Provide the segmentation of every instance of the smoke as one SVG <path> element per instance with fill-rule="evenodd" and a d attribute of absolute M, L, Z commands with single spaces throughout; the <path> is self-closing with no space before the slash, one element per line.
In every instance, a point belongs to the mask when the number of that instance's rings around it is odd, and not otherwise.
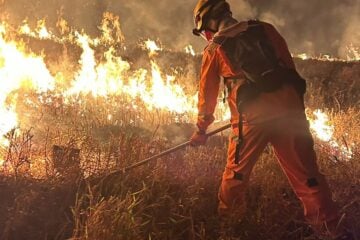
<path fill-rule="evenodd" d="M 90 35 L 100 34 L 98 28 L 100 24 L 103 12 L 108 11 L 119 16 L 127 43 L 136 43 L 141 39 L 159 39 L 165 47 L 182 51 L 186 45 L 192 44 L 197 52 L 200 52 L 206 43 L 191 34 L 193 26 L 192 19 L 192 11 L 197 0 L 172 1 L 168 0 L 161 1 L 155 0 L 148 0 L 144 1 L 138 0 L 127 1 L 122 0 L 46 0 L 0 0 L 0 13 L 2 17 L 7 16 L 8 20 L 14 24 L 19 24 L 26 18 L 31 26 L 35 24 L 37 20 L 45 18 L 49 26 L 55 29 L 57 19 L 61 16 L 72 26 L 77 29 L 82 29 Z M 231 5 L 234 16 L 239 20 L 245 20 L 251 18 L 257 18 L 274 24 L 287 41 L 292 53 L 327 54 L 344 57 L 346 53 L 346 47 L 350 44 L 359 45 L 360 23 L 359 25 L 360 0 L 337 0 L 299 1 L 277 0 L 270 1 L 266 0 L 227 0 Z"/>
<path fill-rule="evenodd" d="M 348 24 L 345 29 L 344 33 L 343 33 L 339 50 L 339 55 L 343 57 L 345 57 L 349 55 L 349 51 L 348 47 L 350 46 L 357 47 L 359 50 L 360 44 L 360 13 L 360 4 L 359 2 L 353 11 L 357 11 L 357 14 L 352 15 Z M 352 52 L 350 52 L 350 57 L 353 57 L 354 53 Z M 354 54 L 360 55 L 360 51 Z"/>
<path fill-rule="evenodd" d="M 71 26 L 79 30 L 83 29 L 90 34 L 96 34 L 98 25 L 100 25 L 102 14 L 105 10 L 102 1 L 72 0 L 34 0 L 30 1 L 26 0 L 2 0 L 3 2 L 0 6 L 0 15 L 2 19 L 16 26 L 21 24 L 25 19 L 29 24 L 30 26 L 35 27 L 38 20 L 45 19 L 47 24 L 47 27 L 54 32 L 56 32 L 56 23 L 60 17 L 64 17 Z"/>
<path fill-rule="evenodd" d="M 336 0 L 302 1 L 297 1 L 277 0 L 273 1 L 259 0 L 249 0 L 250 3 L 257 8 L 258 13 L 256 17 L 266 20 L 274 24 L 287 40 L 291 52 L 296 53 L 307 53 L 315 55 L 322 54 L 329 54 L 335 56 L 345 57 L 345 53 L 344 49 L 351 43 L 359 45 L 359 30 L 360 0 L 346 0 L 340 1 Z"/>

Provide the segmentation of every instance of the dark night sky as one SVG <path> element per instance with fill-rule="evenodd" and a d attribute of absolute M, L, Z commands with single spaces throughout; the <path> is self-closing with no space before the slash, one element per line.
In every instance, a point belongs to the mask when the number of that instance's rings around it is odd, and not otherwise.
<path fill-rule="evenodd" d="M 192 44 L 200 52 L 205 43 L 191 34 L 192 24 L 192 10 L 197 0 L 183 0 L 179 1 L 169 0 L 116 0 L 0 0 L 0 6 L 1 18 L 6 18 L 14 24 L 18 24 L 27 17 L 30 24 L 34 24 L 37 20 L 46 17 L 49 27 L 54 27 L 61 8 L 63 9 L 63 17 L 68 21 L 70 25 L 78 29 L 83 29 L 91 35 L 97 35 L 103 11 L 109 11 L 119 16 L 124 34 L 127 42 L 135 42 L 142 38 L 160 39 L 166 47 L 182 50 L 187 44 Z M 345 46 L 351 43 L 360 47 L 360 0 L 304 0 L 300 1 L 278 0 L 228 0 L 231 5 L 235 17 L 240 20 L 256 18 L 267 21 L 275 25 L 288 41 L 290 50 L 294 53 L 300 53 L 304 52 L 317 55 L 321 53 L 344 57 Z"/>

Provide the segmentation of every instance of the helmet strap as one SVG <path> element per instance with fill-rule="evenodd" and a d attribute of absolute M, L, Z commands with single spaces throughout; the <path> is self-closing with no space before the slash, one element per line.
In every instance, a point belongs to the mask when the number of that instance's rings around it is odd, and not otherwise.
<path fill-rule="evenodd" d="M 215 33 L 209 30 L 203 30 L 200 35 L 202 38 L 209 42 L 210 41 L 213 39 L 214 34 Z"/>

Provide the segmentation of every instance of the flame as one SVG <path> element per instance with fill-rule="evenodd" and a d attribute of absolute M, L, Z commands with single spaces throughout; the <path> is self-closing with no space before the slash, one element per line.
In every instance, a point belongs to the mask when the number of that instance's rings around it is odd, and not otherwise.
<path fill-rule="evenodd" d="M 301 53 L 303 54 L 299 54 L 295 57 L 301 58 L 299 59 L 305 60 L 309 59 L 309 56 L 305 53 Z"/>
<path fill-rule="evenodd" d="M 335 127 L 330 123 L 329 118 L 327 114 L 318 109 L 313 112 L 314 117 L 315 115 L 315 119 L 314 119 L 309 116 L 308 117 L 310 124 L 310 128 L 318 139 L 327 143 L 330 148 L 330 153 L 334 155 L 335 156 L 342 158 L 346 160 L 350 160 L 352 158 L 353 154 L 352 149 L 348 146 L 340 144 L 333 137 Z"/>
<path fill-rule="evenodd" d="M 194 122 L 197 114 L 197 93 L 187 93 L 184 87 L 179 82 L 175 71 L 174 75 L 164 73 L 153 57 L 156 53 L 162 50 L 153 40 L 148 39 L 143 44 L 149 55 L 150 67 L 133 69 L 131 64 L 118 56 L 116 45 L 124 39 L 121 33 L 119 18 L 107 12 L 100 27 L 103 35 L 98 38 L 92 38 L 84 33 L 81 33 L 70 28 L 65 20 L 60 18 L 57 22 L 61 32 L 66 35 L 56 36 L 47 29 L 45 20 L 40 20 L 35 30 L 31 29 L 25 20 L 17 33 L 40 39 L 49 39 L 55 42 L 76 44 L 82 51 L 78 64 L 78 71 L 72 74 L 72 79 L 63 79 L 66 74 L 59 71 L 53 76 L 48 69 L 43 56 L 32 53 L 24 45 L 11 39 L 10 34 L 7 33 L 5 24 L 0 24 L 0 149 L 6 149 L 11 145 L 6 136 L 11 130 L 18 127 L 22 121 L 17 113 L 18 90 L 30 90 L 39 94 L 38 99 L 39 103 L 44 104 L 51 103 L 51 99 L 40 95 L 49 91 L 54 91 L 63 97 L 63 104 L 82 103 L 82 97 L 88 96 L 94 98 L 109 99 L 113 96 L 120 96 L 128 101 L 127 107 L 139 111 L 145 110 L 158 112 L 163 111 L 176 115 L 173 120 L 178 121 L 181 114 L 181 121 Z M 317 135 L 334 146 L 336 142 L 332 138 L 334 128 L 328 125 L 328 118 L 319 111 L 314 113 L 317 119 L 313 121 L 312 129 L 318 131 Z M 216 116 L 217 121 L 230 119 L 230 111 L 225 104 L 218 104 Z M 99 44 L 106 49 L 100 62 L 95 56 L 95 49 Z M 104 117 L 109 121 L 116 121 L 116 116 L 109 110 Z M 195 55 L 192 45 L 187 45 L 185 50 L 188 54 Z M 4 165 L 3 155 L 0 150 L 0 166 Z M 27 99 L 28 105 L 33 104 L 31 99 Z M 338 144 L 337 149 L 342 149 L 342 145 Z M 111 28 L 115 28 L 115 32 L 111 32 Z M 64 80 L 69 84 L 64 86 Z"/>
<path fill-rule="evenodd" d="M 47 39 L 47 40 L 51 40 L 58 43 L 64 43 L 68 42 L 73 43 L 75 38 L 74 34 L 75 30 L 74 32 L 68 25 L 67 21 L 62 18 L 59 18 L 56 24 L 61 34 L 61 36 L 57 36 L 47 29 L 45 19 L 38 20 L 36 28 L 34 30 L 30 28 L 29 24 L 28 24 L 27 20 L 24 20 L 22 25 L 20 26 L 18 30 L 18 34 L 28 36 L 32 38 L 44 40 Z M 94 39 L 93 42 L 97 41 L 99 39 Z"/>
<path fill-rule="evenodd" d="M 89 38 L 85 35 L 78 35 L 78 44 L 82 47 L 83 51 L 80 61 L 81 69 L 73 82 L 72 86 L 65 94 L 65 96 L 84 94 L 91 94 L 95 97 L 99 96 L 116 95 L 120 95 L 124 94 L 128 95 L 132 98 L 141 97 L 148 110 L 161 109 L 178 113 L 182 113 L 189 112 L 194 113 L 197 111 L 195 107 L 196 105 L 187 95 L 184 91 L 182 86 L 175 84 L 175 76 L 168 76 L 164 77 L 159 67 L 155 61 L 151 60 L 151 77 L 150 86 L 146 85 L 147 70 L 143 69 L 139 69 L 129 79 L 128 84 L 124 80 L 130 68 L 130 64 L 119 57 L 113 55 L 114 49 L 110 48 L 105 54 L 105 63 L 97 65 L 95 60 L 94 51 L 89 44 Z"/>
<path fill-rule="evenodd" d="M 352 42 L 350 45 L 346 47 L 347 51 L 347 61 L 360 61 L 360 47 L 356 47 Z"/>
<path fill-rule="evenodd" d="M 52 34 L 50 33 L 46 27 L 46 22 L 43 18 L 42 20 L 39 20 L 37 24 L 37 28 L 36 30 L 40 39 L 51 39 Z"/>
<path fill-rule="evenodd" d="M 312 120 L 311 123 L 310 128 L 315 132 L 317 137 L 321 140 L 326 142 L 330 141 L 333 135 L 334 131 L 334 126 L 333 126 L 329 124 L 329 119 L 328 115 L 322 112 L 322 111 L 318 109 L 313 112 L 314 116 L 315 114 L 316 119 Z"/>
<path fill-rule="evenodd" d="M 189 100 L 187 96 L 184 92 L 181 86 L 171 83 L 176 79 L 172 76 L 166 76 L 166 82 L 161 75 L 161 72 L 158 65 L 153 61 L 151 61 L 152 71 L 152 76 L 153 84 L 150 91 L 148 95 L 144 96 L 144 100 L 148 103 L 154 107 L 159 108 L 168 109 L 166 110 L 173 111 L 179 113 L 183 113 L 188 111 L 192 112 L 196 112 L 196 109 L 194 109 L 195 104 Z"/>
<path fill-rule="evenodd" d="M 311 56 L 305 53 L 302 53 L 295 56 L 295 57 L 299 58 L 303 60 L 313 59 L 321 61 L 344 61 L 341 59 L 335 58 L 327 54 L 321 54 L 321 55 L 317 57 L 315 56 Z"/>
<path fill-rule="evenodd" d="M 68 34 L 70 31 L 70 27 L 68 25 L 67 21 L 64 19 L 60 17 L 57 22 L 56 25 L 57 26 L 59 30 L 62 35 Z"/>
<path fill-rule="evenodd" d="M 106 44 L 110 44 L 110 45 L 123 42 L 125 38 L 121 30 L 121 24 L 120 26 L 119 16 L 115 16 L 115 15 L 109 12 L 105 12 L 103 15 L 101 26 L 99 27 L 102 32 L 101 41 L 102 42 Z"/>
<path fill-rule="evenodd" d="M 192 45 L 188 45 L 185 47 L 185 51 L 186 53 L 191 55 L 194 56 L 196 55 Z"/>
<path fill-rule="evenodd" d="M 27 35 L 31 35 L 35 37 L 35 34 L 33 34 L 28 24 L 27 20 L 24 20 L 23 23 L 22 27 L 21 25 L 18 31 L 21 34 Z"/>
<path fill-rule="evenodd" d="M 7 147 L 9 144 L 8 140 L 3 136 L 18 125 L 18 119 L 14 108 L 6 108 L 4 109 L 0 109 L 0 115 L 2 116 L 0 122 L 0 145 Z"/>
<path fill-rule="evenodd" d="M 31 29 L 26 19 L 23 21 L 23 25 L 20 26 L 18 32 L 21 34 L 29 36 L 36 38 L 43 39 L 51 39 L 56 37 L 46 28 L 46 23 L 45 19 L 42 19 L 37 22 L 37 26 L 35 30 L 36 31 L 31 30 Z"/>
<path fill-rule="evenodd" d="M 144 46 L 148 51 L 149 49 L 149 56 L 153 56 L 157 52 L 162 50 L 162 48 L 161 48 L 157 45 L 155 41 L 149 39 L 144 42 Z"/>
<path fill-rule="evenodd" d="M 42 58 L 33 54 L 25 54 L 23 48 L 14 42 L 6 42 L 4 39 L 4 35 L 6 34 L 6 30 L 4 26 L 0 25 L 0 86 L 1 84 L 0 93 L 0 113 L 1 117 L 0 122 L 0 142 L 2 146 L 7 146 L 8 142 L 4 137 L 5 134 L 18 125 L 18 118 L 16 112 L 16 93 L 13 97 L 9 96 L 15 91 L 21 88 L 32 89 L 39 93 L 55 89 L 55 79 L 50 74 Z"/>
<path fill-rule="evenodd" d="M 354 61 L 360 61 L 360 48 L 359 46 L 355 46 L 352 42 L 349 46 L 346 46 L 346 59 L 337 58 L 332 56 L 328 54 L 322 54 L 319 56 L 311 56 L 305 53 L 302 53 L 294 56 L 303 60 L 313 59 L 321 61 L 340 61 L 345 62 L 345 61 L 349 62 Z"/>
<path fill-rule="evenodd" d="M 74 80 L 71 88 L 66 91 L 64 95 L 70 98 L 72 95 L 89 94 L 95 97 L 101 96 L 105 97 L 109 95 L 122 95 L 126 94 L 132 98 L 141 98 L 148 110 L 161 109 L 177 113 L 188 113 L 193 114 L 197 112 L 195 97 L 190 97 L 184 92 L 183 87 L 176 83 L 175 76 L 163 76 L 162 72 L 155 61 L 151 59 L 151 78 L 148 74 L 148 71 L 144 69 L 139 69 L 128 78 L 130 68 L 130 64 L 119 57 L 114 56 L 114 49 L 110 48 L 105 54 L 105 62 L 98 65 L 96 63 L 94 52 L 90 45 L 91 39 L 87 36 L 76 33 L 78 44 L 83 50 L 79 63 L 81 68 Z M 148 48 L 150 56 L 155 51 L 161 50 L 154 41 L 148 40 L 143 44 Z M 150 77 L 150 81 L 146 80 Z"/>
<path fill-rule="evenodd" d="M 83 49 L 83 54 L 82 52 L 81 58 L 79 62 L 81 69 L 78 73 L 73 83 L 71 88 L 65 93 L 66 96 L 78 94 L 82 93 L 86 94 L 90 93 L 94 96 L 104 95 L 108 94 L 106 90 L 108 85 L 103 83 L 101 79 L 99 81 L 99 76 L 96 70 L 96 63 L 94 54 L 94 50 L 90 46 L 89 42 L 89 38 L 87 35 L 83 35 L 76 33 L 78 45 Z"/>

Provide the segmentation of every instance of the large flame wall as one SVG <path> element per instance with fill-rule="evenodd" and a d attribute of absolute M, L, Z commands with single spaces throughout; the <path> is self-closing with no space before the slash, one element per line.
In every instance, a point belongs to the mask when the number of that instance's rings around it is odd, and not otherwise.
<path fill-rule="evenodd" d="M 169 121 L 182 122 L 194 122 L 196 115 L 196 89 L 200 66 L 200 56 L 196 56 L 190 44 L 181 52 L 175 52 L 164 50 L 155 41 L 147 40 L 139 46 L 129 48 L 124 44 L 118 16 L 105 12 L 101 26 L 102 36 L 94 38 L 70 28 L 65 20 L 59 18 L 58 25 L 63 34 L 57 35 L 45 27 L 45 21 L 39 21 L 33 30 L 26 22 L 16 28 L 5 23 L 0 25 L 0 81 L 1 85 L 0 94 L 0 144 L 4 150 L 9 146 L 8 133 L 30 119 L 35 120 L 34 116 L 29 117 L 28 110 L 18 106 L 36 106 L 36 104 L 59 104 L 73 106 L 74 102 L 82 109 L 88 103 L 85 98 L 90 97 L 95 100 L 89 104 L 98 104 L 100 100 L 108 104 L 103 113 L 108 120 L 116 121 L 115 113 L 110 109 L 125 108 L 138 113 L 128 120 L 130 124 L 138 120 L 142 123 L 146 121 L 144 112 L 156 112 L 161 117 L 158 112 L 166 112 L 172 114 Z M 307 100 L 311 108 L 334 107 L 345 109 L 359 100 L 359 86 L 360 64 L 355 61 L 351 62 L 339 61 L 333 59 L 319 60 L 315 59 L 303 60 L 297 59 L 296 63 L 301 74 L 308 79 L 309 89 Z M 216 115 L 218 121 L 225 120 L 229 118 L 229 112 L 219 99 L 218 111 Z M 320 123 L 313 120 L 318 126 L 314 129 L 322 129 L 321 125 L 328 125 L 326 121 Z M 328 132 L 324 134 L 330 134 L 325 141 L 330 141 L 332 133 Z M 4 158 L 6 153 L 2 152 L 0 159 Z M 319 132 L 319 136 L 323 138 L 324 132 Z M 319 118 L 321 113 L 314 113 Z M 121 97 L 121 101 L 113 96 Z M 350 92 L 354 94 L 344 94 Z"/>

